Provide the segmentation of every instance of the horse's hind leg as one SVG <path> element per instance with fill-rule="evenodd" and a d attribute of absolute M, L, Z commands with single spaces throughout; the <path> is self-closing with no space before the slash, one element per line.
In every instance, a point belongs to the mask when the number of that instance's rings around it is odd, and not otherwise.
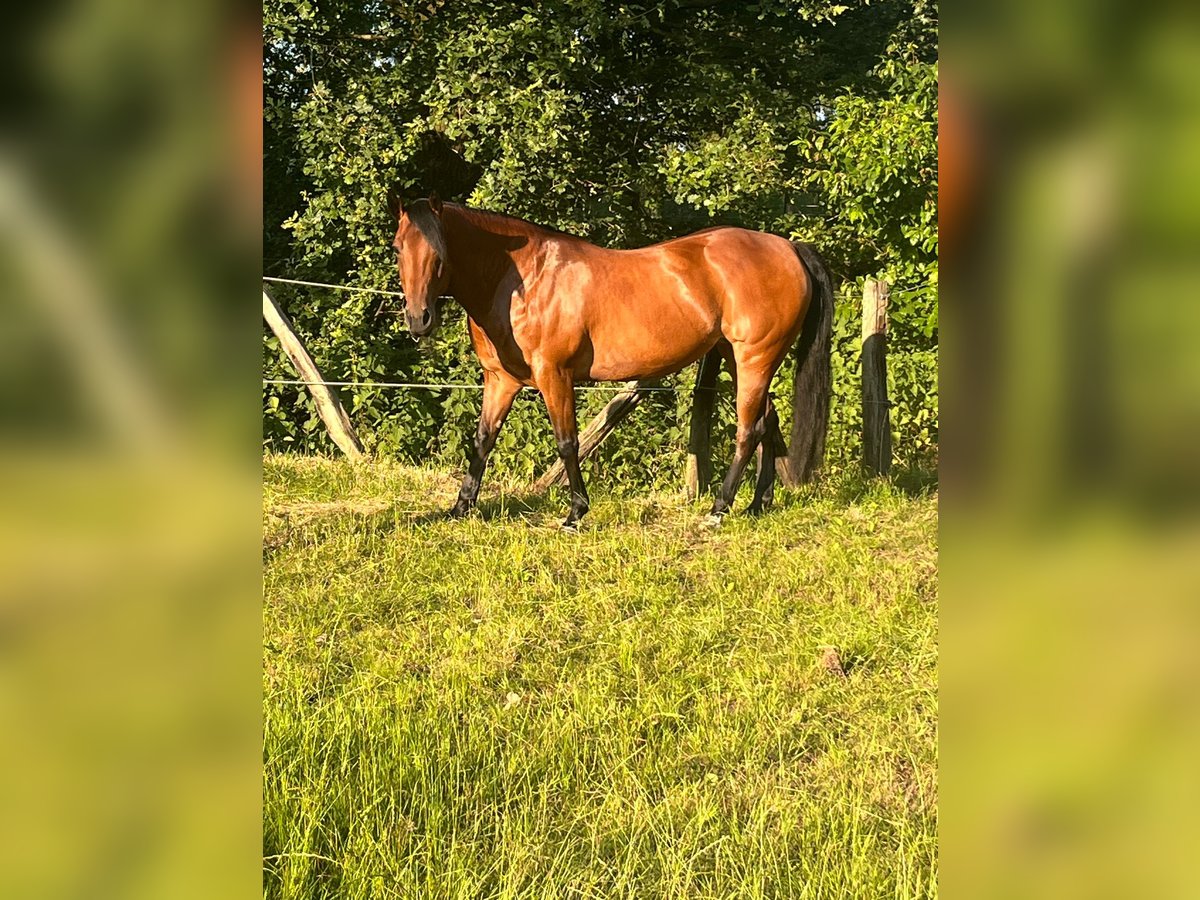
<path fill-rule="evenodd" d="M 739 366 L 737 373 L 737 432 L 735 450 L 729 471 L 714 501 L 710 516 L 719 517 L 728 513 L 741 480 L 745 467 L 765 433 L 766 425 L 765 405 L 768 395 L 769 384 L 773 371 Z"/>
<path fill-rule="evenodd" d="M 754 516 L 772 508 L 774 495 L 776 450 L 772 432 L 778 427 L 778 416 L 768 393 L 762 420 L 762 436 L 759 442 L 757 464 L 758 470 L 754 498 L 747 512 Z"/>

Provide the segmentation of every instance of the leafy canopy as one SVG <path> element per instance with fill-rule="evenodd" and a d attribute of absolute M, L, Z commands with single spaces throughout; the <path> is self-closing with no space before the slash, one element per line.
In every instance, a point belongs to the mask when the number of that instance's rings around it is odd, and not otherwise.
<path fill-rule="evenodd" d="M 264 11 L 265 258 L 268 273 L 395 289 L 385 197 L 394 188 L 415 197 L 428 191 L 542 222 L 611 246 L 635 246 L 716 224 L 735 224 L 810 240 L 820 247 L 852 295 L 863 276 L 886 277 L 905 291 L 894 294 L 893 349 L 918 355 L 896 365 L 897 389 L 924 424 L 898 437 L 927 454 L 936 442 L 937 242 L 936 7 L 924 1 L 829 4 L 809 0 L 614 2 L 557 0 L 539 3 L 267 0 Z M 479 380 L 463 335 L 452 329 L 425 355 L 393 324 L 372 317 L 378 298 L 308 291 L 283 297 L 328 377 L 356 380 Z M 355 390 L 351 414 L 376 445 L 421 458 L 444 451 L 455 458 L 462 433 L 470 434 L 478 397 Z M 320 428 L 300 392 L 273 386 L 265 391 L 268 444 L 322 447 Z M 848 301 L 839 312 L 840 350 L 851 354 L 856 306 Z M 853 453 L 854 409 L 834 409 L 845 455 Z M 678 431 L 676 403 L 642 426 L 670 435 Z M 268 376 L 289 377 L 268 336 L 265 359 Z M 841 385 L 848 405 L 855 358 L 846 357 Z M 542 453 L 532 418 L 520 446 Z M 674 460 L 681 443 L 669 435 L 662 453 Z M 623 452 L 618 438 L 609 460 Z"/>

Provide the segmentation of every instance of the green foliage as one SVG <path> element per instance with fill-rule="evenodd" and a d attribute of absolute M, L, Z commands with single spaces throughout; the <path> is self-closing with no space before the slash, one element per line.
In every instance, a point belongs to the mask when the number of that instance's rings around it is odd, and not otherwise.
<path fill-rule="evenodd" d="M 828 6 L 811 0 L 718 4 L 692 0 L 620 5 L 596 0 L 549 0 L 532 13 L 525 4 L 462 2 L 414 6 L 325 0 L 268 0 L 265 6 L 265 253 L 268 273 L 342 284 L 396 288 L 385 195 L 393 186 L 413 195 L 429 191 L 542 222 L 611 246 L 634 246 L 715 224 L 735 224 L 813 241 L 843 283 L 838 304 L 831 467 L 852 466 L 859 455 L 857 364 L 858 301 L 863 277 L 885 277 L 895 285 L 890 337 L 894 443 L 902 462 L 927 462 L 937 454 L 937 260 L 936 9 L 923 0 Z M 326 376 L 336 380 L 477 383 L 481 380 L 456 306 L 446 305 L 447 323 L 433 342 L 418 347 L 391 316 L 375 317 L 378 297 L 282 286 L 277 293 Z M 346 388 L 343 396 L 365 442 L 377 453 L 456 465 L 475 424 L 479 393 Z M 591 466 L 593 474 L 634 485 L 678 483 L 693 371 L 671 380 L 682 392 L 657 396 L 611 437 Z M 270 449 L 332 450 L 306 392 L 291 386 L 264 389 L 264 442 Z M 519 398 L 493 459 L 501 472 L 530 475 L 554 458 L 549 426 L 534 396 Z M 264 377 L 294 377 L 269 334 L 264 332 Z M 716 432 L 718 461 L 728 459 L 733 410 L 726 395 Z M 794 362 L 789 359 L 775 385 L 776 397 L 787 410 Z M 601 393 L 580 393 L 582 419 L 605 402 Z"/>
<path fill-rule="evenodd" d="M 395 464 L 273 456 L 265 460 L 263 853 L 265 898 L 710 898 L 923 898 L 937 895 L 937 503 L 931 496 L 907 496 L 888 481 L 845 477 L 788 497 L 766 518 L 731 517 L 717 533 L 696 528 L 704 506 L 682 502 L 676 492 L 620 500 L 600 492 L 579 535 L 558 532 L 563 498 L 527 498 L 491 481 L 482 498 L 489 518 L 426 520 L 457 492 L 453 477 Z"/>

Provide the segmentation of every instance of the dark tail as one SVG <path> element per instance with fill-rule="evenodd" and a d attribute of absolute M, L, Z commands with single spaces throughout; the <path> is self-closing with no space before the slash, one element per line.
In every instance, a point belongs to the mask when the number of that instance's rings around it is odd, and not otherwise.
<path fill-rule="evenodd" d="M 793 247 L 812 281 L 812 298 L 797 344 L 798 359 L 794 386 L 793 419 L 788 451 L 787 473 L 792 484 L 804 483 L 812 480 L 823 463 L 828 422 L 831 392 L 831 352 L 834 297 L 830 274 L 824 261 L 811 245 L 793 240 Z"/>

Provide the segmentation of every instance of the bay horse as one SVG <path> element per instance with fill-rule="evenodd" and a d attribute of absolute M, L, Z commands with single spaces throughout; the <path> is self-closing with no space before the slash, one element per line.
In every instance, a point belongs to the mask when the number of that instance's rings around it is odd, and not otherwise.
<path fill-rule="evenodd" d="M 640 249 L 614 250 L 513 217 L 441 201 L 436 194 L 405 206 L 392 199 L 391 211 L 398 224 L 393 243 L 409 331 L 420 338 L 432 334 L 439 324 L 438 298 L 448 294 L 466 310 L 471 341 L 483 367 L 482 411 L 461 490 L 450 516 L 464 516 L 476 502 L 487 460 L 516 395 L 523 386 L 535 387 L 543 397 L 570 486 L 570 512 L 561 527 L 573 531 L 590 504 L 579 467 L 574 384 L 580 381 L 621 381 L 665 377 L 705 357 L 705 365 L 731 362 L 736 394 L 736 447 L 730 468 L 713 502 L 709 523 L 716 525 L 729 510 L 748 460 L 761 441 L 758 480 L 749 513 L 763 512 L 773 497 L 776 417 L 768 388 L 787 351 L 799 340 L 790 457 L 802 479 L 811 476 L 823 457 L 831 387 L 830 356 L 833 293 L 828 268 L 810 245 L 736 227 L 716 227 Z"/>

